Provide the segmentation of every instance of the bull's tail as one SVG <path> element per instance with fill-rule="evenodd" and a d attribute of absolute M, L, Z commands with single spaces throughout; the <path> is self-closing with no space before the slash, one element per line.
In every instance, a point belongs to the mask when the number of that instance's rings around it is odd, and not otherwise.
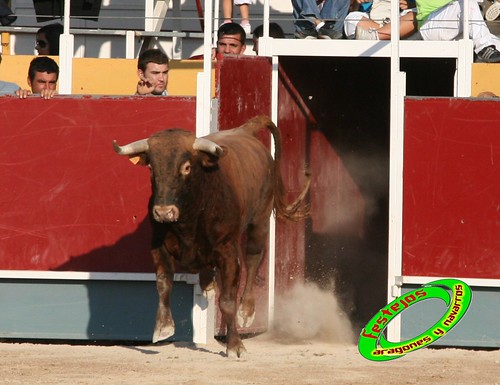
<path fill-rule="evenodd" d="M 273 136 L 275 145 L 274 168 L 274 208 L 276 216 L 290 220 L 297 221 L 308 217 L 310 212 L 310 207 L 306 201 L 306 197 L 310 186 L 310 172 L 305 170 L 306 181 L 302 191 L 296 199 L 292 202 L 288 204 L 286 197 L 286 192 L 281 173 L 281 162 L 282 148 L 281 135 L 278 128 L 268 116 L 259 116 L 252 119 L 244 125 L 254 134 L 264 126 L 270 131 Z"/>

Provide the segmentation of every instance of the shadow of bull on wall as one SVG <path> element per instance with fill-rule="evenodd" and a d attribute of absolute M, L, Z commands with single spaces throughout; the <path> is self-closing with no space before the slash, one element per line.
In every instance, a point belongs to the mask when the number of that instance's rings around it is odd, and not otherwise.
<path fill-rule="evenodd" d="M 153 262 L 150 253 L 151 226 L 147 217 L 140 224 L 136 231 L 124 236 L 112 245 L 100 247 L 81 255 L 73 256 L 66 262 L 54 269 L 60 271 L 90 271 L 89 280 L 64 281 L 65 289 L 75 293 L 71 296 L 78 304 L 69 304 L 71 310 L 79 314 L 71 314 L 71 318 L 76 320 L 71 327 L 76 338 L 101 343 L 149 343 L 152 339 L 158 301 Z M 177 331 L 168 341 L 191 341 L 193 334 L 191 311 L 193 304 L 193 286 L 183 282 L 176 282 L 172 294 L 172 310 Z M 118 273 L 147 273 L 127 276 Z M 117 273 L 113 278 L 113 273 Z"/>

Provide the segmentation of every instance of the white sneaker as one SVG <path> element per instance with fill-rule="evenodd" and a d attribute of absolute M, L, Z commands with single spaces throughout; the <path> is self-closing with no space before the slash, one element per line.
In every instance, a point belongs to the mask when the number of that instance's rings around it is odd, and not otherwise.
<path fill-rule="evenodd" d="M 243 29 L 244 29 L 246 34 L 248 35 L 251 34 L 251 24 L 247 23 L 248 24 L 240 24 Z"/>
<path fill-rule="evenodd" d="M 372 29 L 367 29 L 361 28 L 357 26 L 355 30 L 355 39 L 358 40 L 379 40 L 378 32 L 376 30 Z"/>
<path fill-rule="evenodd" d="M 486 10 L 485 15 L 485 19 L 488 21 L 493 21 L 497 19 L 500 14 L 500 2 L 498 1 L 496 1 Z"/>

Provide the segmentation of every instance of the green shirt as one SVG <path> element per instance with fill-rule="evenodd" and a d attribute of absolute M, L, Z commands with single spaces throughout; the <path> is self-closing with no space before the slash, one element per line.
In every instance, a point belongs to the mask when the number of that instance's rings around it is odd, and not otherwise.
<path fill-rule="evenodd" d="M 416 0 L 417 13 L 416 17 L 419 29 L 427 20 L 430 14 L 435 11 L 443 7 L 448 4 L 455 0 Z"/>

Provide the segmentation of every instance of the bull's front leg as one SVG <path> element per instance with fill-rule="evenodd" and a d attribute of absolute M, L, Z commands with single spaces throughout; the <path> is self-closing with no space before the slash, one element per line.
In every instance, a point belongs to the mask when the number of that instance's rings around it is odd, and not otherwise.
<path fill-rule="evenodd" d="M 156 322 L 152 342 L 154 343 L 165 340 L 173 335 L 175 331 L 175 327 L 170 306 L 170 294 L 172 290 L 173 282 L 173 266 L 165 252 L 160 247 L 151 251 L 156 268 L 156 282 L 159 300 L 156 318 Z"/>
<path fill-rule="evenodd" d="M 216 255 L 217 266 L 220 274 L 221 286 L 221 290 L 219 298 L 219 307 L 224 321 L 227 327 L 227 341 L 226 352 L 228 357 L 235 356 L 240 357 L 242 353 L 246 351 L 237 329 L 236 315 L 237 311 L 237 294 L 239 286 L 240 272 L 239 261 L 241 252 L 238 245 L 226 245 L 226 247 L 218 248 Z"/>

